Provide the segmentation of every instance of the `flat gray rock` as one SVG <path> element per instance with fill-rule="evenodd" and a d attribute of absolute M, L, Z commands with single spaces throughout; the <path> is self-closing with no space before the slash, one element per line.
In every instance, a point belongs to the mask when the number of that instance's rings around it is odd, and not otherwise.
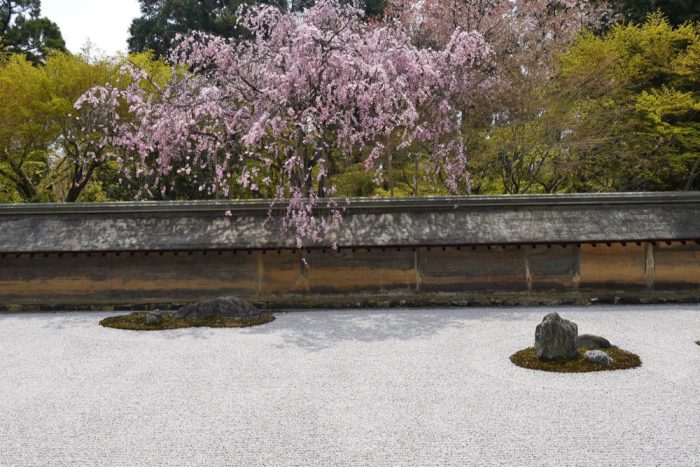
<path fill-rule="evenodd" d="M 261 311 L 251 304 L 235 297 L 222 297 L 206 302 L 189 304 L 181 308 L 173 314 L 174 318 L 189 320 L 218 318 L 235 319 L 254 319 L 258 318 L 262 315 Z"/>
<path fill-rule="evenodd" d="M 158 325 L 162 323 L 163 321 L 163 316 L 162 316 L 160 311 L 156 310 L 152 311 L 147 311 L 145 314 L 144 323 L 147 325 Z"/>
<path fill-rule="evenodd" d="M 594 363 L 602 364 L 607 365 L 611 365 L 613 362 L 613 360 L 608 354 L 601 350 L 590 350 L 584 353 L 584 357 L 588 360 Z"/>
<path fill-rule="evenodd" d="M 589 349 L 606 349 L 612 347 L 610 342 L 606 338 L 599 336 L 587 334 L 577 336 L 577 347 L 581 347 Z"/>
<path fill-rule="evenodd" d="M 556 313 L 550 313 L 545 316 L 540 324 L 536 327 L 534 348 L 538 359 L 545 360 L 569 359 L 577 356 L 576 346 L 578 329 L 576 324 L 568 320 L 563 319 Z"/>

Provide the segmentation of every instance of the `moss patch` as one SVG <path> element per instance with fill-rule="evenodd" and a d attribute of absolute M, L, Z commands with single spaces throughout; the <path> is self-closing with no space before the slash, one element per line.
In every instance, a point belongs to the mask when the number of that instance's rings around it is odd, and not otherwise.
<path fill-rule="evenodd" d="M 236 328 L 247 327 L 269 323 L 276 318 L 270 313 L 263 313 L 260 318 L 244 320 L 242 319 L 230 319 L 218 318 L 194 320 L 174 319 L 170 313 L 162 313 L 163 319 L 162 323 L 155 325 L 147 325 L 144 323 L 145 313 L 131 313 L 133 314 L 110 317 L 101 320 L 99 324 L 105 327 L 120 329 L 149 331 L 175 329 L 193 327 Z"/>
<path fill-rule="evenodd" d="M 520 367 L 537 370 L 564 373 L 577 373 L 618 370 L 638 367 L 642 364 L 639 356 L 630 352 L 614 347 L 604 350 L 613 360 L 612 365 L 605 365 L 588 361 L 583 354 L 589 349 L 579 348 L 577 357 L 569 360 L 542 361 L 536 356 L 533 346 L 519 351 L 510 356 L 511 362 Z"/>

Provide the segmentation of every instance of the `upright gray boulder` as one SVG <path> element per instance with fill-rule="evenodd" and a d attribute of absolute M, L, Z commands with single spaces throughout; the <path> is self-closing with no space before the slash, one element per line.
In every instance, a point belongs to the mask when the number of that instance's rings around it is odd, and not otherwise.
<path fill-rule="evenodd" d="M 249 303 L 232 296 L 227 297 L 221 297 L 207 302 L 195 303 L 189 304 L 181 308 L 172 315 L 176 318 L 190 320 L 218 318 L 237 319 L 256 319 L 261 317 L 262 312 L 253 305 Z"/>
<path fill-rule="evenodd" d="M 568 320 L 563 319 L 556 313 L 550 313 L 545 316 L 540 324 L 536 327 L 534 348 L 537 357 L 542 360 L 551 360 L 575 358 L 577 354 L 576 348 L 578 329 L 576 324 Z"/>

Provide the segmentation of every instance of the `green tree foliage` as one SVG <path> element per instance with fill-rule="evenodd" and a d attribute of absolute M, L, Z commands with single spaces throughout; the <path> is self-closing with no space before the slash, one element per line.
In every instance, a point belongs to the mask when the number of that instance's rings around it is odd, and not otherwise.
<path fill-rule="evenodd" d="M 470 149 L 470 161 L 474 193 L 527 193 L 569 191 L 573 192 L 700 189 L 700 25 L 688 24 L 674 27 L 658 12 L 641 25 L 618 25 L 602 36 L 591 33 L 582 34 L 556 61 L 554 69 L 529 64 L 523 68 L 522 79 L 511 80 L 512 88 L 497 95 L 490 123 L 485 125 L 472 121 L 466 122 L 465 141 Z"/>
<path fill-rule="evenodd" d="M 125 197 L 126 193 L 113 187 L 118 184 L 119 168 L 109 156 L 109 148 L 104 145 L 102 135 L 106 127 L 103 115 L 93 109 L 75 109 L 74 104 L 81 95 L 94 86 L 108 84 L 115 86 L 126 86 L 125 77 L 118 72 L 119 63 L 103 59 L 95 60 L 85 56 L 57 53 L 49 56 L 41 67 L 34 66 L 22 55 L 13 55 L 0 68 L 0 180 L 0 201 L 57 201 L 104 200 L 112 196 Z M 153 78 L 170 72 L 161 62 L 153 62 L 150 56 L 141 55 L 129 59 L 150 70 Z"/>
<path fill-rule="evenodd" d="M 155 57 L 166 57 L 177 34 L 183 34 L 196 30 L 203 31 L 227 37 L 235 37 L 241 33 L 240 29 L 236 27 L 236 17 L 235 13 L 238 7 L 249 2 L 245 0 L 139 0 L 142 16 L 133 20 L 129 30 L 130 36 L 128 40 L 129 50 L 133 52 L 153 51 Z M 268 3 L 282 8 L 286 7 L 286 0 L 270 0 L 261 3 Z"/>
<path fill-rule="evenodd" d="M 474 122 L 466 122 L 470 125 L 465 129 L 470 155 L 470 170 L 472 174 L 472 192 L 478 194 L 501 193 L 515 194 L 522 193 L 551 193 L 570 189 L 570 182 L 578 170 L 578 156 L 582 151 L 577 142 L 570 137 L 573 132 L 589 134 L 573 113 L 570 101 L 556 91 L 552 83 L 546 80 L 544 74 L 532 70 L 525 73 L 522 79 L 511 80 L 512 88 L 499 93 L 496 111 L 489 124 L 474 127 Z"/>
<path fill-rule="evenodd" d="M 570 101 L 572 120 L 576 122 L 569 139 L 578 146 L 580 153 L 579 163 L 583 185 L 573 185 L 573 189 L 584 188 L 622 190 L 639 189 L 670 190 L 700 188 L 698 180 L 700 149 L 700 25 L 685 24 L 674 28 L 661 14 L 654 14 L 642 25 L 617 26 L 603 38 L 588 34 L 581 36 L 561 60 L 561 76 L 558 85 Z"/>
<path fill-rule="evenodd" d="M 649 14 L 659 11 L 665 15 L 672 25 L 680 25 L 686 22 L 691 22 L 700 20 L 700 3 L 696 0 L 613 0 L 612 2 L 624 19 L 638 23 L 643 23 Z"/>
<path fill-rule="evenodd" d="M 15 53 L 24 54 L 28 60 L 34 64 L 43 62 L 50 50 L 65 51 L 65 44 L 58 26 L 47 18 L 40 17 L 41 9 L 40 0 L 0 0 L 0 47 L 8 53 Z"/>
<path fill-rule="evenodd" d="M 42 91 L 40 76 L 41 70 L 33 66 L 22 56 L 14 56 L 0 71 L 0 99 L 3 104 L 0 108 L 0 175 L 6 198 L 15 201 L 31 201 L 40 200 L 39 192 L 44 191 L 39 187 L 48 170 L 48 158 L 46 151 L 51 139 L 44 124 L 46 112 L 46 108 L 38 98 Z"/>
<path fill-rule="evenodd" d="M 377 18 L 382 16 L 389 3 L 389 0 L 347 0 L 347 4 L 351 2 L 364 10 L 365 14 L 368 18 Z M 314 5 L 314 0 L 291 0 L 290 4 L 292 11 L 302 11 Z"/>
<path fill-rule="evenodd" d="M 288 4 L 287 0 L 139 0 L 142 15 L 134 20 L 130 26 L 128 43 L 130 52 L 153 51 L 156 58 L 167 56 L 177 34 L 184 34 L 195 30 L 202 31 L 226 37 L 237 37 L 244 32 L 236 25 L 236 10 L 243 5 L 260 3 L 272 5 L 284 10 L 291 6 L 292 11 L 301 11 L 313 5 L 314 0 L 293 0 Z M 383 13 L 387 0 L 364 0 L 362 4 L 368 16 L 379 16 Z"/>

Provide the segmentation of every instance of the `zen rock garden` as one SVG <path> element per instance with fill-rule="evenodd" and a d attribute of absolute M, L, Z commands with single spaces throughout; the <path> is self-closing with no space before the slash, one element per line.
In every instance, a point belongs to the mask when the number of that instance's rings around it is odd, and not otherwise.
<path fill-rule="evenodd" d="M 636 355 L 612 345 L 609 340 L 601 336 L 586 334 L 578 335 L 578 325 L 572 321 L 561 318 L 558 313 L 553 312 L 546 315 L 540 324 L 536 326 L 534 347 L 527 348 L 517 352 L 510 357 L 511 361 L 515 364 L 525 368 L 557 372 L 584 372 L 614 370 L 632 368 L 642 365 L 640 358 Z"/>
<path fill-rule="evenodd" d="M 222 297 L 206 302 L 188 304 L 176 311 L 172 312 L 156 310 L 141 312 L 135 312 L 130 314 L 106 318 L 99 323 L 103 326 L 120 329 L 139 330 L 161 330 L 194 327 L 246 327 L 268 323 L 275 319 L 272 313 L 260 310 L 251 304 L 235 297 Z"/>
<path fill-rule="evenodd" d="M 637 367 L 641 365 L 641 360 L 637 355 L 614 346 L 605 337 L 589 334 L 578 335 L 578 324 L 561 317 L 558 313 L 554 312 L 546 315 L 536 327 L 534 346 L 519 351 L 510 356 L 510 360 L 516 365 L 524 368 L 554 372 L 587 372 L 617 370 Z M 247 327 L 268 323 L 275 319 L 272 313 L 261 310 L 249 303 L 235 297 L 221 297 L 210 301 L 188 304 L 175 311 L 152 310 L 105 318 L 99 322 L 101 326 L 119 329 L 149 331 L 196 327 Z"/>
<path fill-rule="evenodd" d="M 617 370 L 637 367 L 641 365 L 641 360 L 637 355 L 612 345 L 605 337 L 589 334 L 578 335 L 578 324 L 561 317 L 557 312 L 546 314 L 541 322 L 536 326 L 534 346 L 519 351 L 510 356 L 510 361 L 516 365 L 524 368 L 554 372 L 588 372 Z M 272 313 L 261 310 L 249 303 L 235 297 L 221 297 L 210 301 L 188 304 L 175 311 L 152 310 L 105 318 L 99 322 L 101 326 L 119 329 L 151 331 L 195 327 L 247 327 L 268 323 L 275 319 Z"/>

